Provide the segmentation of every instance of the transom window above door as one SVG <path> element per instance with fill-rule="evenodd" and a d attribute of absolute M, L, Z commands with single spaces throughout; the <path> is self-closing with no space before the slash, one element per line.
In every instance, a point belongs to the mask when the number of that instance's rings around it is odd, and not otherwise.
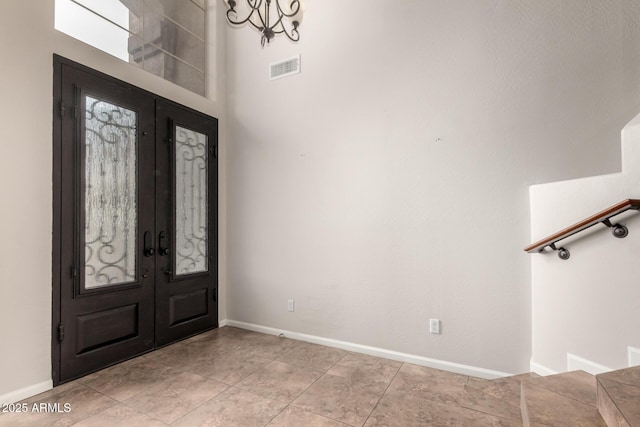
<path fill-rule="evenodd" d="M 206 0 L 55 0 L 55 29 L 117 57 L 200 95 L 205 96 L 206 56 Z"/>

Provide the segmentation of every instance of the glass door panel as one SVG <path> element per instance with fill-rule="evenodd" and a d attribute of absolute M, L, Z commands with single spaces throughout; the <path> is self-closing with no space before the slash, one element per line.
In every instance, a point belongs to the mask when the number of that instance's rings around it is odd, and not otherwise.
<path fill-rule="evenodd" d="M 208 185 L 208 142 L 207 135 L 176 125 L 175 164 L 175 244 L 176 249 L 174 270 L 176 276 L 181 276 L 208 271 Z"/>
<path fill-rule="evenodd" d="M 86 95 L 83 100 L 84 112 L 84 169 L 83 174 L 84 192 L 84 239 L 84 288 L 89 289 L 136 282 L 137 190 L 137 115 L 135 111 Z"/>

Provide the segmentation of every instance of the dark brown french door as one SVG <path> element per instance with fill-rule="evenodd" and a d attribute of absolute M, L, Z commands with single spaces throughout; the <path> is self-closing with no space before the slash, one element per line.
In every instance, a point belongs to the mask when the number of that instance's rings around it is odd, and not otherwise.
<path fill-rule="evenodd" d="M 64 382 L 180 339 L 217 326 L 217 120 L 56 56 L 54 60 L 54 133 L 53 376 L 54 384 Z"/>
<path fill-rule="evenodd" d="M 155 281 L 156 285 L 156 345 L 161 346 L 217 325 L 217 160 L 217 120 L 166 102 L 157 102 L 156 113 L 157 135 L 162 135 L 157 145 L 156 162 L 156 230 L 158 251 L 156 257 Z"/>

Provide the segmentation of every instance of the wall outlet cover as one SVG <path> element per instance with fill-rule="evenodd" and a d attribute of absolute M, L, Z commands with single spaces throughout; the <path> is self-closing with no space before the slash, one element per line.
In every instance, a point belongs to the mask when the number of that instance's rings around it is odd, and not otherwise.
<path fill-rule="evenodd" d="M 430 319 L 430 333 L 435 334 L 440 334 L 441 332 L 441 321 L 438 319 Z"/>

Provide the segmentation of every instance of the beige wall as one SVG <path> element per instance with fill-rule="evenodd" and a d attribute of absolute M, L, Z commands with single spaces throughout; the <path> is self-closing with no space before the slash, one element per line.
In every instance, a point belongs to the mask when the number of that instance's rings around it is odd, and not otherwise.
<path fill-rule="evenodd" d="M 211 99 L 203 98 L 85 45 L 54 30 L 54 0 L 28 2 L 17 0 L 3 0 L 0 4 L 0 38 L 2 42 L 0 68 L 0 115 L 3 119 L 2 142 L 0 146 L 0 193 L 2 201 L 0 233 L 3 243 L 0 247 L 0 268 L 4 273 L 0 283 L 0 364 L 3 368 L 0 378 L 0 402 L 40 391 L 51 384 L 51 331 L 52 125 L 53 52 L 59 54 L 206 113 L 221 118 L 224 108 L 224 94 L 221 74 L 218 69 L 224 51 L 223 28 L 217 21 L 223 17 L 216 13 L 217 5 L 212 1 L 210 18 L 214 23 L 210 43 L 209 67 L 212 71 L 209 86 Z M 225 218 L 225 148 L 221 147 L 220 176 L 221 248 L 226 247 Z M 221 249 L 221 295 L 224 299 L 225 251 Z M 220 303 L 220 317 L 225 318 L 225 303 Z M 224 142 L 224 126 L 220 141 Z"/>
<path fill-rule="evenodd" d="M 530 242 L 528 185 L 612 171 L 620 167 L 619 131 L 640 109 L 639 8 L 634 0 L 462 0 L 442 1 L 324 0 L 309 1 L 298 45 L 276 38 L 268 48 L 260 49 L 259 35 L 247 27 L 228 31 L 229 150 L 229 319 L 506 372 L 528 371 L 531 352 L 530 256 L 521 249 Z M 268 63 L 302 54 L 302 74 L 276 81 L 267 81 Z M 441 318 L 443 335 L 428 334 L 429 318 Z M 296 299 L 296 312 L 287 313 L 287 298 Z"/>

